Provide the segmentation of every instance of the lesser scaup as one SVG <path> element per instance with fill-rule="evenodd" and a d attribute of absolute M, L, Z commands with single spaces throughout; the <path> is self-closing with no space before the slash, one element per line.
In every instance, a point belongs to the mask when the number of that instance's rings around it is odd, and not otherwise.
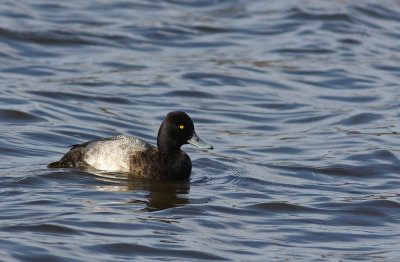
<path fill-rule="evenodd" d="M 157 147 L 153 146 L 145 141 L 135 137 L 122 135 L 87 142 L 82 144 L 74 145 L 59 161 L 49 164 L 48 167 L 55 168 L 89 167 L 104 171 L 115 172 L 127 172 L 138 177 L 151 178 L 181 179 L 188 178 L 190 175 L 192 166 L 190 158 L 185 152 L 181 151 L 180 147 L 185 144 L 191 144 L 203 149 L 213 149 L 213 147 L 200 139 L 195 132 L 192 119 L 184 112 L 179 111 L 175 111 L 167 114 L 159 129 L 157 139 Z"/>

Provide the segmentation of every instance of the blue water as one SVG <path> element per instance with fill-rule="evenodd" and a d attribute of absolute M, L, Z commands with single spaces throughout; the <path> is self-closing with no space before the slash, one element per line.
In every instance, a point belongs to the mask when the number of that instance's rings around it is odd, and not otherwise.
<path fill-rule="evenodd" d="M 369 1 L 263 1 L 181 0 L 159 1 L 5 1 L 0 2 L 0 261 L 219 261 L 400 261 L 400 124 L 400 2 L 395 0 Z M 72 144 L 119 134 L 134 135 L 155 144 L 158 128 L 167 112 L 184 109 L 193 119 L 199 136 L 215 147 L 212 152 L 184 146 L 194 165 L 189 182 L 143 182 L 118 174 L 95 174 L 76 169 L 47 169 L 47 164 L 60 158 Z"/>

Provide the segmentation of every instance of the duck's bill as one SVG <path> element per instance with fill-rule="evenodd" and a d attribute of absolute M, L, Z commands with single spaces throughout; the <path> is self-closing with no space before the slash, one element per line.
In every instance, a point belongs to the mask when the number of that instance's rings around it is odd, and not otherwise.
<path fill-rule="evenodd" d="M 188 141 L 188 143 L 202 149 L 213 149 L 213 147 L 205 142 L 199 138 L 197 134 L 194 132 L 192 136 Z"/>

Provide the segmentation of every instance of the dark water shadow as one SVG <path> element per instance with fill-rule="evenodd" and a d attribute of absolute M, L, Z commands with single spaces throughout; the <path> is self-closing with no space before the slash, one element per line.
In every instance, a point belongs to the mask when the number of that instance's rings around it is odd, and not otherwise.
<path fill-rule="evenodd" d="M 145 196 L 147 201 L 137 200 L 132 200 L 127 203 L 138 203 L 142 202 L 147 206 L 142 210 L 149 212 L 159 211 L 171 208 L 188 204 L 189 200 L 187 196 L 189 192 L 190 186 L 189 181 L 172 182 L 174 181 L 150 181 L 146 183 L 138 183 L 137 181 L 129 182 L 127 188 L 131 191 L 137 191 L 144 190 L 149 192 Z"/>
<path fill-rule="evenodd" d="M 131 198 L 124 203 L 135 204 L 141 204 L 146 206 L 141 211 L 151 212 L 164 210 L 166 209 L 185 205 L 189 203 L 188 195 L 190 188 L 190 181 L 188 180 L 171 181 L 165 180 L 141 179 L 124 174 L 116 173 L 109 173 L 97 171 L 91 171 L 88 173 L 81 171 L 82 174 L 91 175 L 103 185 L 93 185 L 98 191 L 128 192 L 132 193 Z"/>

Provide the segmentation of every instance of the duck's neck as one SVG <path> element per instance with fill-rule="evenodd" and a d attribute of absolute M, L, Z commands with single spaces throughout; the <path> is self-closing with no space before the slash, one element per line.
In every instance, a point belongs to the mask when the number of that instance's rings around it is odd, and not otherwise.
<path fill-rule="evenodd" d="M 175 139 L 168 137 L 167 130 L 165 126 L 165 122 L 163 121 L 158 132 L 157 141 L 157 145 L 158 149 L 161 154 L 166 154 L 177 153 L 181 152 L 180 147 Z"/>

